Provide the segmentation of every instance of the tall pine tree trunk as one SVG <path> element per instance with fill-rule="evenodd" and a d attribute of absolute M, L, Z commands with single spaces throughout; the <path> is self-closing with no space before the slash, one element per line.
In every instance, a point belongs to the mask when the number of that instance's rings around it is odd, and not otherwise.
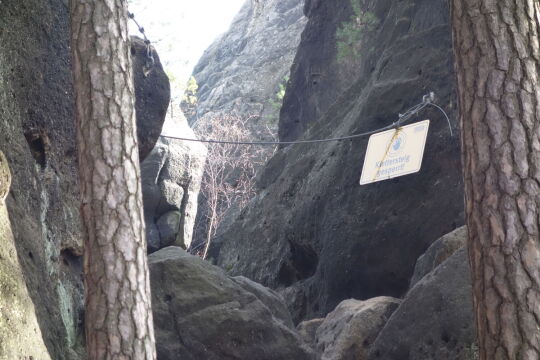
<path fill-rule="evenodd" d="M 450 0 L 451 7 L 461 119 L 467 222 L 469 229 L 469 253 L 473 280 L 474 298 L 480 355 L 481 360 L 517 359 L 540 360 L 540 128 L 540 2 L 536 0 Z"/>
<path fill-rule="evenodd" d="M 85 248 L 84 263 L 86 298 L 85 327 L 89 359 L 155 359 L 154 338 L 142 203 L 138 150 L 136 139 L 134 96 L 126 20 L 127 3 L 123 0 L 71 0 L 72 44 L 79 152 L 79 167 L 82 196 L 82 212 L 85 230 Z"/>

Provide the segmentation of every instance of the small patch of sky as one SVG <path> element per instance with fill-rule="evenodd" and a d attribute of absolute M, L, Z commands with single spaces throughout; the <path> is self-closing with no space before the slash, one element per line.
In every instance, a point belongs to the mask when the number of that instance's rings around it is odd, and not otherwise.
<path fill-rule="evenodd" d="M 156 49 L 167 73 L 171 79 L 172 95 L 175 99 L 182 96 L 186 84 L 194 67 L 206 48 L 219 36 L 228 29 L 234 17 L 239 11 L 244 2 L 253 0 L 128 0 L 129 8 L 141 26 L 143 26 L 148 37 L 152 42 Z M 130 35 L 140 35 L 132 22 L 130 22 Z"/>

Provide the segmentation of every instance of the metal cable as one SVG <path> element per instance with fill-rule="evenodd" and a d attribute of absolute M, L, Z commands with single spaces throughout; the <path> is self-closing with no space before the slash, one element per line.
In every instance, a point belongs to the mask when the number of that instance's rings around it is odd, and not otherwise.
<path fill-rule="evenodd" d="M 453 137 L 453 132 L 450 119 L 446 112 L 441 107 L 434 103 L 430 102 L 427 104 L 436 108 L 441 111 L 446 118 L 448 125 L 451 137 Z"/>
<path fill-rule="evenodd" d="M 139 24 L 135 18 L 134 13 L 132 13 L 128 11 L 127 15 L 130 20 L 132 20 L 137 27 L 139 31 L 143 36 L 144 38 L 144 42 L 146 45 L 146 49 L 147 65 L 146 63 L 147 68 L 152 68 L 155 64 L 155 59 L 153 55 L 153 51 L 151 45 L 151 41 L 147 38 L 144 27 L 143 27 Z"/>
<path fill-rule="evenodd" d="M 453 134 L 449 118 L 442 108 L 432 102 L 434 99 L 434 93 L 431 93 L 423 96 L 422 102 L 410 108 L 403 114 L 398 115 L 399 119 L 395 122 L 387 126 L 367 132 L 340 137 L 319 139 L 288 141 L 257 141 L 253 142 L 249 141 L 233 141 L 209 139 L 198 139 L 178 137 L 169 135 L 160 135 L 161 137 L 186 141 L 214 144 L 247 145 L 267 146 L 303 144 L 318 143 L 349 140 L 369 136 L 384 131 L 397 128 L 399 127 L 412 118 L 412 117 L 429 105 L 433 106 L 440 110 L 445 116 L 448 121 L 451 137 Z"/>

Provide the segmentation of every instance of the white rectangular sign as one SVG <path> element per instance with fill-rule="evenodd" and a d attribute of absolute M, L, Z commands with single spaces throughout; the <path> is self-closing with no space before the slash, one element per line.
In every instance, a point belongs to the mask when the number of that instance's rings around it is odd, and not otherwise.
<path fill-rule="evenodd" d="M 364 162 L 362 173 L 360 180 L 360 185 L 363 185 L 417 172 L 420 170 L 429 126 L 429 120 L 425 120 L 413 124 L 375 134 L 370 136 Z"/>

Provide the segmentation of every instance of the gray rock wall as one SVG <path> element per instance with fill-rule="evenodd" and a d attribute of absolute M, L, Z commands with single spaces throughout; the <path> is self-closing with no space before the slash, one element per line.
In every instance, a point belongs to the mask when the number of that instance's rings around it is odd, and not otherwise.
<path fill-rule="evenodd" d="M 459 142 L 458 136 L 451 137 L 444 116 L 429 108 L 418 116 L 418 120 L 432 119 L 421 171 L 416 174 L 365 186 L 358 185 L 368 139 L 286 147 L 276 153 L 259 175 L 260 192 L 216 243 L 222 246 L 212 248 L 212 255 L 222 267 L 276 289 L 284 294 L 296 320 L 325 315 L 341 301 L 348 298 L 365 299 L 382 295 L 399 297 L 407 291 L 416 260 L 437 238 L 461 225 L 464 217 Z M 321 83 L 305 82 L 313 66 L 325 70 L 331 68 L 336 56 L 335 44 L 328 43 L 335 34 L 336 23 L 351 16 L 343 2 L 313 0 L 305 4 L 309 20 L 303 35 L 291 77 L 290 95 L 285 99 L 280 128 L 293 137 L 321 138 L 347 135 L 386 126 L 396 120 L 399 113 L 419 102 L 428 91 L 435 91 L 438 96 L 437 103 L 448 111 L 455 131 L 457 127 L 451 40 L 446 0 L 368 1 L 370 11 L 379 19 L 379 25 L 362 46 L 356 69 L 347 73 L 352 80 L 341 82 L 336 78 L 331 86 L 309 91 Z M 286 115 L 294 105 L 293 96 L 314 114 L 313 119 Z M 314 102 L 327 87 L 335 101 L 325 100 L 326 105 L 317 107 Z M 292 131 L 297 121 L 304 126 Z"/>
<path fill-rule="evenodd" d="M 347 88 L 360 79 L 360 75 L 368 65 L 363 57 L 349 57 L 338 60 L 336 53 L 336 30 L 344 21 L 348 21 L 353 13 L 350 0 L 340 1 L 306 0 L 304 11 L 309 21 L 302 35 L 302 40 L 293 62 L 291 70 L 291 80 L 286 92 L 279 120 L 279 139 L 285 141 L 296 140 L 328 109 Z M 383 1 L 383 8 L 388 6 L 388 1 Z M 384 9 L 377 16 L 383 15 Z"/>
<path fill-rule="evenodd" d="M 275 127 L 278 116 L 279 107 L 273 106 L 271 102 L 279 90 L 279 85 L 288 75 L 306 20 L 302 12 L 304 0 L 247 0 L 235 18 L 229 31 L 214 42 L 205 52 L 194 69 L 193 75 L 199 84 L 197 113 L 189 119 L 192 124 L 197 118 L 217 114 L 236 114 L 241 117 L 253 116 L 253 130 L 255 137 L 265 132 L 265 124 L 269 122 Z"/>
<path fill-rule="evenodd" d="M 418 259 L 415 273 L 418 279 L 402 300 L 385 297 L 380 297 L 362 301 L 351 299 L 343 301 L 323 319 L 315 319 L 302 322 L 297 327 L 304 341 L 316 349 L 321 359 L 348 360 L 471 360 L 478 359 L 478 350 L 475 339 L 471 284 L 467 253 L 464 244 L 466 240 L 466 227 L 461 227 L 435 241 L 429 249 Z"/>
<path fill-rule="evenodd" d="M 78 359 L 82 357 L 82 335 L 81 328 L 83 300 L 82 280 L 80 276 L 82 245 L 77 177 L 75 133 L 69 45 L 69 22 L 67 5 L 63 0 L 29 1 L 2 0 L 0 15 L 0 101 L 0 148 L 5 153 L 13 174 L 11 191 L 6 200 L 7 208 L 14 238 L 15 250 L 10 254 L 12 262 L 18 260 L 32 302 L 43 340 L 52 359 Z"/>
<path fill-rule="evenodd" d="M 0 150 L 0 290 L 0 359 L 23 359 L 32 358 L 50 360 L 51 358 L 43 341 L 41 330 L 38 324 L 34 305 L 27 289 L 24 276 L 16 254 L 15 243 L 7 210 L 4 200 L 9 191 L 11 178 L 8 164 L 4 155 Z"/>

